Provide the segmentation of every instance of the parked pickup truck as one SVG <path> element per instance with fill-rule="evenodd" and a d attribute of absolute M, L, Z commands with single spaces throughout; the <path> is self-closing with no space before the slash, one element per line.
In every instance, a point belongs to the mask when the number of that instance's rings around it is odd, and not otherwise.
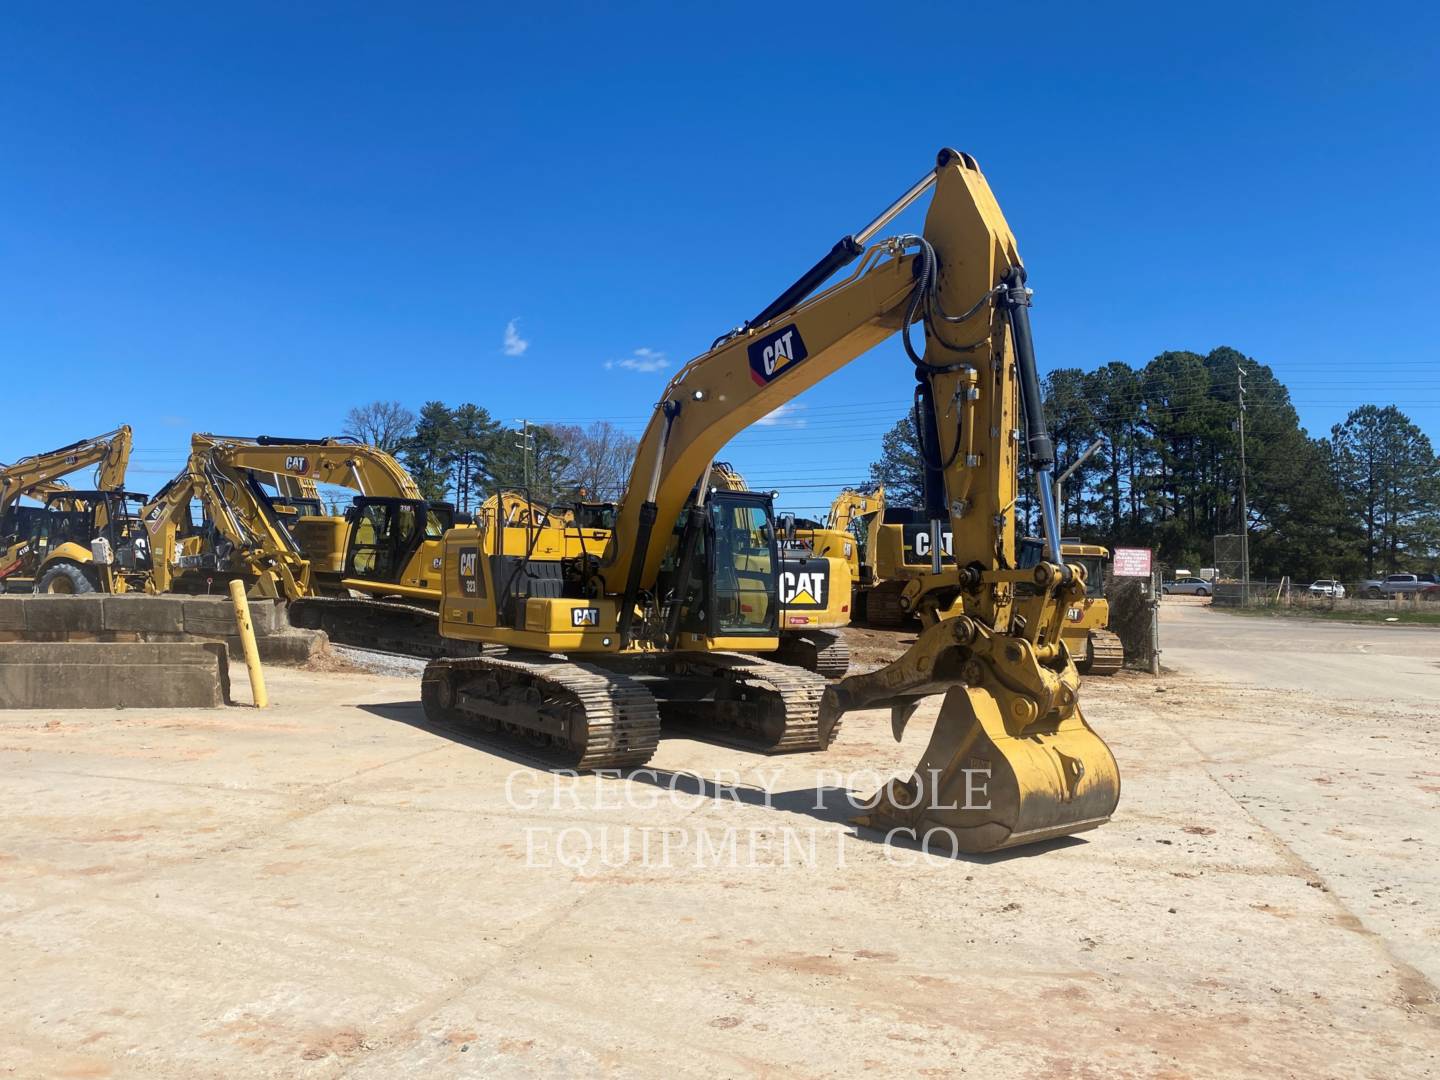
<path fill-rule="evenodd" d="M 1394 595 L 1419 593 L 1429 595 L 1440 594 L 1440 579 L 1432 573 L 1424 574 L 1392 574 L 1381 580 L 1369 580 L 1361 582 L 1358 593 L 1366 598 L 1376 599 Z"/>

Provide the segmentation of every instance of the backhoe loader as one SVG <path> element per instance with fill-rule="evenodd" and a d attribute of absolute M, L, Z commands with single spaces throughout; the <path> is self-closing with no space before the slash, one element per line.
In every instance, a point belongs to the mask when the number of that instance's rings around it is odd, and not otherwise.
<path fill-rule="evenodd" d="M 101 491 L 122 490 L 133 444 L 132 429 L 126 424 L 115 430 L 44 453 L 25 457 L 8 466 L 0 466 L 0 580 L 6 590 L 30 591 L 36 581 L 29 569 L 35 565 L 30 538 L 43 508 L 19 505 L 21 496 L 50 500 L 57 497 L 64 500 L 56 506 L 68 511 L 84 510 L 79 494 L 72 491 L 59 479 L 91 465 L 96 465 L 95 489 Z M 105 525 L 107 510 L 103 505 L 97 508 L 99 524 Z"/>
<path fill-rule="evenodd" d="M 1052 487 L 1053 446 L 1045 426 L 1029 317 L 1030 292 L 1013 237 L 978 166 L 970 156 L 944 149 L 935 167 L 868 226 L 846 238 L 752 320 L 721 337 L 670 380 L 647 426 L 605 550 L 568 558 L 557 528 L 452 530 L 445 535 L 440 630 L 449 637 L 506 647 L 506 655 L 432 660 L 421 682 L 426 715 L 440 723 L 472 722 L 546 747 L 557 762 L 580 769 L 641 764 L 655 751 L 661 714 L 740 729 L 775 750 L 828 747 L 845 712 L 888 705 L 897 738 L 925 696 L 945 695 L 930 743 L 912 779 L 886 784 L 861 823 L 926 836 L 938 829 L 963 851 L 989 851 L 1090 829 L 1108 820 L 1119 798 L 1115 758 L 1079 713 L 1079 676 L 1061 636 L 1066 608 L 1085 594 L 1084 568 L 1062 563 Z M 711 487 L 707 473 L 728 440 L 866 351 L 898 333 L 916 381 L 931 569 L 906 584 L 904 599 L 924 625 L 914 644 L 895 663 L 825 688 L 817 676 L 755 657 L 778 647 L 778 550 L 769 497 Z M 1036 568 L 1018 569 L 1014 509 L 1021 452 L 1037 479 L 1046 552 Z M 869 243 L 884 225 L 934 187 L 923 233 Z M 953 562 L 944 562 L 940 536 L 947 523 L 954 537 Z M 823 283 L 858 258 L 857 268 L 826 289 Z M 916 322 L 924 326 L 923 354 L 910 339 Z"/>

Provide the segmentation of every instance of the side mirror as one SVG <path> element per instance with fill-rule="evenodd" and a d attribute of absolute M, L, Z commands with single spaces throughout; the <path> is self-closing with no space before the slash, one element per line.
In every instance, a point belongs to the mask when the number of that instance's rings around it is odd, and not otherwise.
<path fill-rule="evenodd" d="M 470 526 L 474 525 L 474 517 L 472 513 L 461 511 L 455 511 L 453 518 L 454 526 Z"/>
<path fill-rule="evenodd" d="M 348 524 L 353 525 L 357 522 L 360 516 L 360 509 L 354 506 L 346 507 L 343 515 L 344 519 Z"/>
<path fill-rule="evenodd" d="M 793 513 L 782 514 L 780 519 L 781 527 L 784 536 L 787 541 L 794 541 L 796 532 L 796 519 Z"/>

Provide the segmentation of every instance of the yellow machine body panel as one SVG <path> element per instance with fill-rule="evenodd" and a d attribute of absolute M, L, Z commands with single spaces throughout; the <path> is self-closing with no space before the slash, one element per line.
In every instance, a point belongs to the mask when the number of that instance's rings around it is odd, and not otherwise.
<path fill-rule="evenodd" d="M 609 537 L 607 529 L 580 529 L 571 518 L 531 505 L 521 496 L 507 491 L 486 501 L 473 526 L 450 529 L 443 540 L 440 617 L 443 636 L 546 652 L 620 652 L 620 605 L 611 597 L 580 598 L 559 596 L 565 561 L 601 551 Z M 734 601 L 758 622 L 768 616 L 770 568 L 759 553 L 752 555 L 741 549 L 734 554 Z M 684 631 L 677 637 L 680 651 L 764 651 L 778 647 L 777 635 L 713 635 Z M 522 577 L 528 589 L 536 579 L 546 582 L 553 595 L 514 595 Z M 626 652 L 645 653 L 653 651 L 651 644 L 637 639 Z"/>

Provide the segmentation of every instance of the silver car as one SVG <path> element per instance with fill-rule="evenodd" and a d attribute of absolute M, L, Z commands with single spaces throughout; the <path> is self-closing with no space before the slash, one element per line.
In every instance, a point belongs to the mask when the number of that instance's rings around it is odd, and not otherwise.
<path fill-rule="evenodd" d="M 1162 594 L 1167 595 L 1192 595 L 1206 597 L 1210 596 L 1212 592 L 1211 583 L 1199 578 L 1183 578 L 1162 583 Z"/>
<path fill-rule="evenodd" d="M 1308 592 L 1311 596 L 1337 598 L 1345 598 L 1346 590 L 1341 582 L 1331 579 L 1320 579 L 1311 583 L 1308 588 Z"/>

